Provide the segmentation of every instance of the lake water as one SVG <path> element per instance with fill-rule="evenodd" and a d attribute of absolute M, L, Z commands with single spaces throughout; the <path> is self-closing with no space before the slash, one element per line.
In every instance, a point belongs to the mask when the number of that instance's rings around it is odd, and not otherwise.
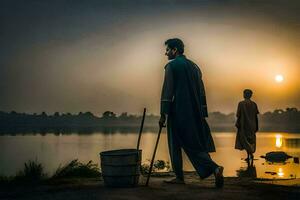
<path fill-rule="evenodd" d="M 116 149 L 127 148 L 135 148 L 138 134 L 132 133 L 111 133 L 75 134 L 59 135 L 50 133 L 43 135 L 36 134 L 28 135 L 6 135 L 0 136 L 0 175 L 13 175 L 24 166 L 24 162 L 31 160 L 37 160 L 43 164 L 48 174 L 51 175 L 60 164 L 64 164 L 76 158 L 83 162 L 87 162 L 92 159 L 98 165 L 100 161 L 99 156 L 99 152 Z M 284 163 L 267 163 L 264 158 L 259 157 L 271 151 L 283 151 L 294 157 L 300 157 L 300 134 L 284 133 L 257 133 L 257 150 L 255 156 L 254 167 L 247 167 L 247 163 L 241 159 L 246 157 L 245 151 L 234 150 L 235 136 L 235 132 L 219 132 L 213 134 L 217 152 L 211 154 L 212 158 L 219 164 L 225 167 L 224 176 L 255 176 L 259 178 L 291 178 L 300 177 L 300 165 L 294 162 L 293 158 L 289 159 Z M 157 133 L 149 132 L 145 132 L 142 136 L 141 145 L 143 162 L 151 158 L 156 139 Z M 169 161 L 166 133 L 162 133 L 156 157 L 158 159 Z M 194 169 L 184 154 L 184 170 L 189 171 L 195 170 Z"/>

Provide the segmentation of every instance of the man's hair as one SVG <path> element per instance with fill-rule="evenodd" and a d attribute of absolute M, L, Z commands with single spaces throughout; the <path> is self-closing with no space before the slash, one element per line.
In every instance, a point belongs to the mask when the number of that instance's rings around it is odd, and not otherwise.
<path fill-rule="evenodd" d="M 253 93 L 252 90 L 248 89 L 245 89 L 244 92 L 243 90 L 244 98 L 250 99 L 251 98 Z"/>
<path fill-rule="evenodd" d="M 183 54 L 184 52 L 184 45 L 183 41 L 177 38 L 171 38 L 173 39 L 169 39 L 165 41 L 165 45 L 172 49 L 176 48 L 177 49 L 179 54 Z"/>

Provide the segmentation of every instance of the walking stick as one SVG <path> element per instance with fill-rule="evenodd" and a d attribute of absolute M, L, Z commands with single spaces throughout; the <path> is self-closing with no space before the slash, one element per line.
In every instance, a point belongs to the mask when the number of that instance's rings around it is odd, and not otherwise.
<path fill-rule="evenodd" d="M 161 132 L 163 127 L 164 126 L 160 126 L 156 142 L 152 158 L 150 166 L 148 175 L 147 180 L 145 186 L 148 186 L 149 181 L 151 174 L 154 162 L 155 156 L 159 141 Z"/>
<path fill-rule="evenodd" d="M 141 136 L 143 130 L 144 120 L 145 120 L 146 108 L 144 108 L 143 115 L 140 128 L 138 139 L 137 146 L 137 151 L 139 151 L 140 142 Z"/>

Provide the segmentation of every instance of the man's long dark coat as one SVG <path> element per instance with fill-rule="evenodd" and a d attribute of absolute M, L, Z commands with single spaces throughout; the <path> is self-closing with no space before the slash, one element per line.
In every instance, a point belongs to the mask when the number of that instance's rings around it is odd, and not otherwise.
<path fill-rule="evenodd" d="M 209 127 L 205 119 L 208 115 L 204 85 L 202 79 L 202 74 L 198 66 L 183 55 L 179 55 L 165 66 L 165 74 L 161 98 L 161 114 L 168 114 L 168 119 L 167 123 L 168 129 L 168 134 L 171 134 L 180 144 L 185 150 L 203 152 L 214 152 L 215 148 Z"/>

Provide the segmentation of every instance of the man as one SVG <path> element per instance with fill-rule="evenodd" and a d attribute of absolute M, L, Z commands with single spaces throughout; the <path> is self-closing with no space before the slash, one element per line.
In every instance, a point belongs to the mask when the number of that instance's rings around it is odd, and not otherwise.
<path fill-rule="evenodd" d="M 170 61 L 165 67 L 165 74 L 161 97 L 161 116 L 159 124 L 162 128 L 167 123 L 168 142 L 171 161 L 173 169 L 176 175 L 176 178 L 170 181 L 165 181 L 168 183 L 173 183 L 184 184 L 184 179 L 181 149 L 183 148 L 200 177 L 203 179 L 214 173 L 216 182 L 215 180 L 216 187 L 223 187 L 223 167 L 219 166 L 213 161 L 208 153 L 216 151 L 209 127 L 205 119 L 208 115 L 207 109 L 205 92 L 201 72 L 198 66 L 183 55 L 184 51 L 184 44 L 179 38 L 173 38 L 175 39 L 170 39 L 165 42 L 166 48 L 166 55 Z"/>
<path fill-rule="evenodd" d="M 252 160 L 253 162 L 253 153 L 255 152 L 256 148 L 256 133 L 258 130 L 258 116 L 257 116 L 259 113 L 258 108 L 256 103 L 251 100 L 251 99 L 253 92 L 249 89 L 245 89 L 243 92 L 244 100 L 240 102 L 239 102 L 236 116 L 237 116 L 236 126 L 238 130 L 237 133 L 236 138 L 235 149 L 244 150 L 248 151 L 247 152 L 247 157 L 246 161 Z"/>

